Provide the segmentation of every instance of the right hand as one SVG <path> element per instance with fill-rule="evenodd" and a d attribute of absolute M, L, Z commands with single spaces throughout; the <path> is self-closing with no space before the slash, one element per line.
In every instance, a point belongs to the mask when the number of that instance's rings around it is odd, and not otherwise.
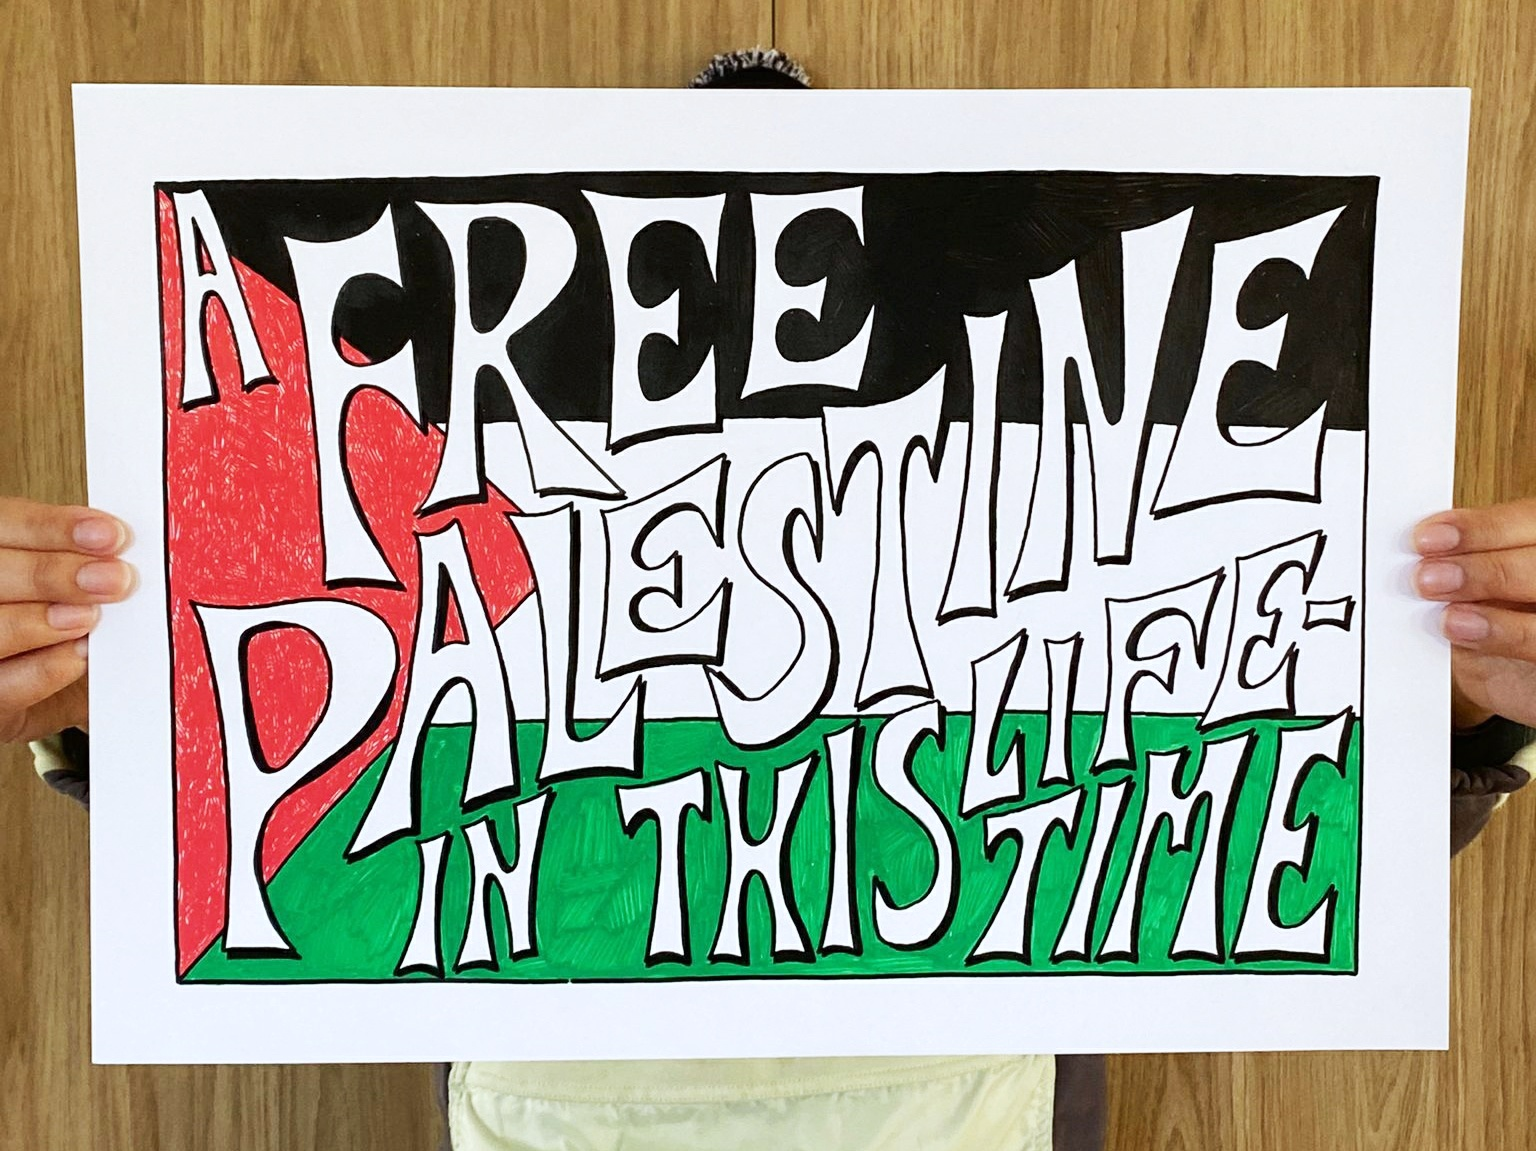
<path fill-rule="evenodd" d="M 34 739 L 72 726 L 85 729 L 88 722 L 86 685 L 87 635 L 99 620 L 101 604 L 123 600 L 137 583 L 132 567 L 116 557 L 130 541 L 127 527 L 110 515 L 87 508 L 50 505 L 22 499 L 0 497 L 0 742 Z"/>
<path fill-rule="evenodd" d="M 1452 723 L 1456 729 L 1468 729 L 1496 714 L 1528 726 L 1536 725 L 1536 499 L 1523 499 L 1483 508 L 1452 509 L 1421 522 L 1414 531 L 1415 547 L 1423 557 L 1414 576 L 1420 595 L 1447 605 L 1440 626 L 1452 645 Z"/>

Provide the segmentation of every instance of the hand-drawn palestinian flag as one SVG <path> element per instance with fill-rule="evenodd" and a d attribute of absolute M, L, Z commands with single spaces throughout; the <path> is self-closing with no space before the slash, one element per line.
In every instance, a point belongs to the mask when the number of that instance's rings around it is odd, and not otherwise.
<path fill-rule="evenodd" d="M 177 970 L 182 981 L 609 980 L 946 974 L 1353 970 L 1359 849 L 1366 383 L 1376 185 L 1374 179 L 1004 172 L 932 175 L 612 173 L 411 180 L 167 183 L 156 194 L 164 359 L 167 580 L 173 654 Z"/>

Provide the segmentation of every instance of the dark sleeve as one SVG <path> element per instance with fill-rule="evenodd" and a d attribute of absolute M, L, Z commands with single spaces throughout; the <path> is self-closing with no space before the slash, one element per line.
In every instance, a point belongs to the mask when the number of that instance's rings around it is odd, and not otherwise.
<path fill-rule="evenodd" d="M 1526 784 L 1530 778 L 1527 769 L 1514 762 L 1519 753 L 1536 739 L 1536 732 L 1511 720 L 1495 717 L 1473 729 L 1453 733 L 1451 751 L 1451 849 L 1453 855 L 1469 844 L 1483 829 L 1498 806 L 1512 793 Z"/>
<path fill-rule="evenodd" d="M 45 783 L 89 808 L 89 736 L 84 732 L 74 727 L 52 736 L 32 743 L 35 770 Z"/>

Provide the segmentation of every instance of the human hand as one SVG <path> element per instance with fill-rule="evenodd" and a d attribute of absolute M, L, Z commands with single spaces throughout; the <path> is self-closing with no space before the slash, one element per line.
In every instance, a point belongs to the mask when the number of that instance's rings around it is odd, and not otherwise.
<path fill-rule="evenodd" d="M 1413 543 L 1422 558 L 1414 574 L 1415 587 L 1425 598 L 1447 604 L 1440 626 L 1452 645 L 1452 719 L 1455 729 L 1472 728 L 1495 714 L 1536 727 L 1536 500 L 1526 499 L 1482 508 L 1456 509 L 1431 516 L 1414 527 Z"/>
<path fill-rule="evenodd" d="M 86 636 L 99 620 L 101 604 L 124 599 L 137 582 L 132 567 L 115 557 L 130 541 L 126 527 L 114 517 L 82 507 L 55 506 L 22 499 L 0 497 L 0 742 L 32 739 L 72 726 L 86 728 L 88 717 L 86 687 Z"/>

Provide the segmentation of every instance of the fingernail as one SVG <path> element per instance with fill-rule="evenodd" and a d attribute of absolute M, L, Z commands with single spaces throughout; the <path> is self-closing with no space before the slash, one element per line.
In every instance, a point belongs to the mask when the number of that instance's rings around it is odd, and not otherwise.
<path fill-rule="evenodd" d="M 1427 554 L 1449 552 L 1456 549 L 1460 543 L 1460 533 L 1454 526 L 1443 522 L 1432 522 L 1419 525 L 1413 532 L 1413 542 L 1417 551 Z"/>
<path fill-rule="evenodd" d="M 80 589 L 90 594 L 108 596 L 120 594 L 126 590 L 129 580 L 127 565 L 117 560 L 87 563 L 77 571 L 76 582 Z"/>
<path fill-rule="evenodd" d="M 1417 587 L 1422 593 L 1430 595 L 1450 593 L 1460 588 L 1464 582 L 1464 573 L 1458 564 L 1443 562 L 1431 562 L 1420 565 L 1416 578 Z"/>
<path fill-rule="evenodd" d="M 1447 610 L 1444 615 L 1443 624 L 1444 634 L 1453 641 L 1476 643 L 1487 639 L 1491 633 L 1491 625 L 1486 617 L 1474 609 L 1463 607 L 1456 607 Z"/>
<path fill-rule="evenodd" d="M 117 549 L 124 541 L 124 530 L 117 521 L 102 517 L 92 517 L 80 521 L 73 529 L 72 537 L 77 546 L 92 551 L 108 551 Z"/>
<path fill-rule="evenodd" d="M 50 627 L 60 631 L 68 631 L 93 626 L 99 617 L 100 609 L 92 605 L 52 604 L 46 610 L 46 620 Z"/>
<path fill-rule="evenodd" d="M 74 653 L 80 658 L 85 660 L 88 656 L 88 641 L 83 638 L 76 641 L 74 645 Z"/>

